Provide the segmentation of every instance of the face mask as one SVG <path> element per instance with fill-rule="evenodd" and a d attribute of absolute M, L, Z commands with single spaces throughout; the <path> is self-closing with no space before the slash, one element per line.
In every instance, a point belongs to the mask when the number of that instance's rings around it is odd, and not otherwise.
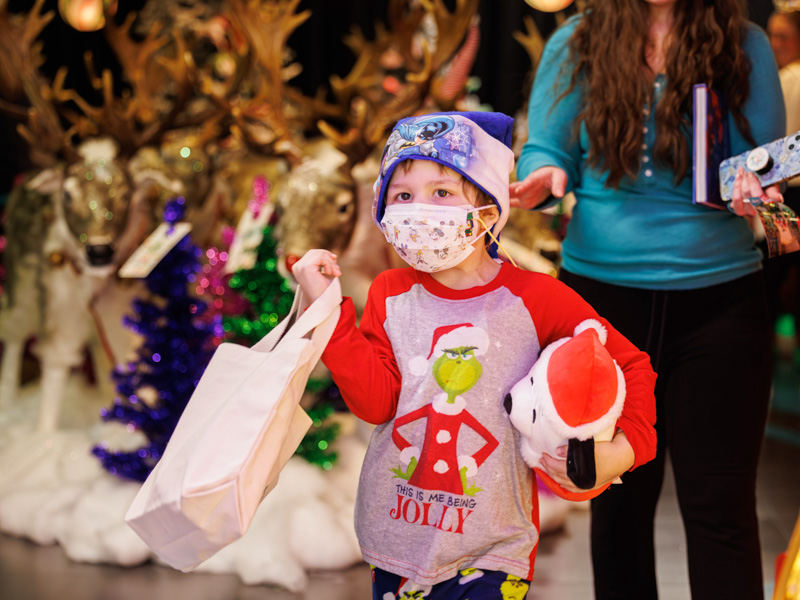
<path fill-rule="evenodd" d="M 417 270 L 431 273 L 457 265 L 473 252 L 475 241 L 482 239 L 486 229 L 476 236 L 479 218 L 477 212 L 492 206 L 475 207 L 469 206 L 440 206 L 414 203 L 405 205 L 391 205 L 386 208 L 381 224 L 385 237 L 404 261 Z"/>

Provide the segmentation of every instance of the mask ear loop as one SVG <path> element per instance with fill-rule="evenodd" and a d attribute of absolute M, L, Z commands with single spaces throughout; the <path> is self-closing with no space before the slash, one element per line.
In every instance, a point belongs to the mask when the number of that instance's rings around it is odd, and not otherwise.
<path fill-rule="evenodd" d="M 503 252 L 509 259 L 513 266 L 518 268 L 518 265 L 507 251 L 493 234 L 490 229 L 480 217 L 479 217 L 476 212 L 475 216 L 476 220 L 483 226 L 485 231 L 493 241 Z"/>

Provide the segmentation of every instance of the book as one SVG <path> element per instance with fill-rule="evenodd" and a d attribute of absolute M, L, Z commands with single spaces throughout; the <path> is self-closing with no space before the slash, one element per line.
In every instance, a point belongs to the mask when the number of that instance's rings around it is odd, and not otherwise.
<path fill-rule="evenodd" d="M 707 84 L 697 84 L 693 90 L 693 203 L 717 209 L 727 210 L 727 205 L 720 194 L 719 167 L 721 162 L 730 156 L 730 145 L 727 108 L 723 97 L 716 90 L 708 88 Z"/>

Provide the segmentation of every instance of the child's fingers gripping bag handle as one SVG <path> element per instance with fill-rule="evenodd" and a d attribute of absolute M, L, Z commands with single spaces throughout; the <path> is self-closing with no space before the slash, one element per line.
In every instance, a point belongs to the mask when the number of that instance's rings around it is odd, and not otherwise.
<path fill-rule="evenodd" d="M 304 337 L 312 331 L 310 338 L 314 346 L 314 352 L 309 364 L 312 369 L 323 353 L 338 323 L 341 311 L 340 306 L 342 302 L 341 284 L 338 278 L 333 278 L 326 291 L 314 301 L 297 320 L 286 334 L 286 338 L 293 339 Z"/>

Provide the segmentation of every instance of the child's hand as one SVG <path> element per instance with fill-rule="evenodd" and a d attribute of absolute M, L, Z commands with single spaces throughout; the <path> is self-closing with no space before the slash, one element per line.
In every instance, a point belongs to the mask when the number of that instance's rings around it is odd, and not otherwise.
<path fill-rule="evenodd" d="M 610 442 L 595 442 L 595 449 L 596 483 L 594 489 L 599 488 L 613 481 L 631 468 L 635 460 L 634 452 L 624 433 L 620 430 Z M 566 490 L 576 493 L 585 493 L 589 491 L 577 487 L 567 475 L 566 459 L 568 446 L 562 446 L 557 449 L 558 458 L 543 454 L 540 467 L 557 483 Z"/>
<path fill-rule="evenodd" d="M 337 256 L 329 251 L 321 249 L 314 249 L 309 251 L 293 265 L 291 272 L 303 293 L 303 302 L 299 308 L 301 312 L 318 298 L 327 288 L 333 278 L 341 276 L 341 270 L 337 263 Z"/>
<path fill-rule="evenodd" d="M 524 180 L 511 183 L 509 187 L 510 199 L 510 206 L 526 209 L 534 208 L 546 200 L 551 194 L 558 198 L 564 197 L 567 183 L 567 173 L 558 167 L 549 166 L 537 169 L 529 174 Z"/>
<path fill-rule="evenodd" d="M 752 205 L 747 201 L 748 198 L 765 196 L 769 201 L 776 202 L 782 202 L 783 198 L 777 185 L 770 186 L 765 190 L 763 190 L 758 179 L 755 174 L 746 171 L 740 166 L 734 179 L 732 198 L 730 202 L 730 210 L 739 216 L 746 217 L 756 217 L 756 212 Z"/>

